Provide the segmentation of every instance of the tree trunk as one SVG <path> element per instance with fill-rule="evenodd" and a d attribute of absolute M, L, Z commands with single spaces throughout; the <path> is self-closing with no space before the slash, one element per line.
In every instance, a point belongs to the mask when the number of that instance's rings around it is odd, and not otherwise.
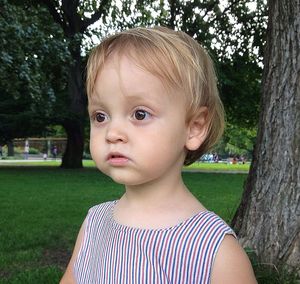
<path fill-rule="evenodd" d="M 8 140 L 10 141 L 7 141 L 7 145 L 8 151 L 7 156 L 12 157 L 14 156 L 14 145 L 12 140 Z"/>
<path fill-rule="evenodd" d="M 102 17 L 106 17 L 107 12 L 111 6 L 111 1 L 107 0 L 100 1 L 99 5 L 95 3 L 95 1 L 86 5 L 87 11 L 82 11 L 82 3 L 79 1 L 61 0 L 63 1 L 45 0 L 40 1 L 34 1 L 38 4 L 42 3 L 46 6 L 54 21 L 61 26 L 65 36 L 69 42 L 69 50 L 74 61 L 74 62 L 70 68 L 70 73 L 68 83 L 68 90 L 70 102 L 70 110 L 67 114 L 66 119 L 62 123 L 67 133 L 67 138 L 68 138 L 66 150 L 63 156 L 62 167 L 67 168 L 77 168 L 82 167 L 82 160 L 84 145 L 84 122 L 85 118 L 87 101 L 85 96 L 83 79 L 82 76 L 83 67 L 81 63 L 82 58 L 80 53 L 83 36 L 89 26 L 93 24 Z M 86 18 L 83 14 L 91 9 L 95 11 Z"/>
<path fill-rule="evenodd" d="M 73 53 L 72 56 L 74 60 L 74 64 L 70 68 L 70 72 L 68 84 L 68 90 L 70 105 L 69 115 L 63 123 L 63 125 L 66 131 L 68 140 L 65 152 L 63 156 L 62 163 L 61 167 L 66 168 L 82 168 L 82 161 L 84 145 L 84 125 L 86 110 L 86 99 L 84 89 L 82 74 L 81 62 L 80 49 L 80 44 Z"/>
<path fill-rule="evenodd" d="M 254 249 L 261 261 L 276 265 L 283 264 L 299 269 L 300 265 L 300 0 L 269 0 L 269 16 L 266 51 L 265 51 L 262 96 L 258 135 L 252 163 L 241 203 L 232 222 L 232 226 L 238 234 L 243 246 Z"/>
<path fill-rule="evenodd" d="M 72 120 L 74 121 L 67 121 L 64 123 L 64 127 L 66 131 L 67 135 L 67 143 L 65 152 L 63 156 L 61 168 L 82 168 L 83 166 L 82 162 L 84 143 L 83 134 L 84 130 L 83 123 L 80 123 L 80 121 Z"/>

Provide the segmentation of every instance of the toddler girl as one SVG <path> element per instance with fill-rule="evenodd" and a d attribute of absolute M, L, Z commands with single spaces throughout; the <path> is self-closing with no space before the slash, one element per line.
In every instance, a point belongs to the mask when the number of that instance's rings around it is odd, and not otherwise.
<path fill-rule="evenodd" d="M 219 138 L 223 130 L 223 108 L 217 91 L 216 78 L 211 60 L 204 49 L 194 40 L 184 33 L 156 27 L 157 28 L 137 28 L 122 32 L 107 38 L 93 50 L 89 58 L 87 69 L 87 83 L 88 107 L 91 123 L 90 144 L 91 154 L 99 170 L 111 177 L 117 183 L 124 184 L 126 190 L 121 199 L 94 206 L 90 209 L 79 233 L 73 254 L 61 283 L 108 283 L 117 284 L 170 283 L 174 284 L 217 283 L 256 283 L 249 260 L 237 241 L 234 233 L 222 219 L 212 212 L 208 211 L 190 192 L 183 182 L 181 174 L 182 166 L 193 163 L 211 148 Z"/>

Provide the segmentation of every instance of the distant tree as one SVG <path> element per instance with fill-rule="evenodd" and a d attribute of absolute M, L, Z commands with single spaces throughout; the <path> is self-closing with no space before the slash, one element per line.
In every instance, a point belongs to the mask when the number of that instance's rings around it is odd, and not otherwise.
<path fill-rule="evenodd" d="M 46 131 L 47 125 L 53 123 L 55 111 L 63 96 L 59 96 L 60 93 L 65 93 L 66 85 L 64 82 L 66 75 L 66 69 L 62 68 L 64 62 L 68 61 L 69 55 L 61 38 L 54 25 L 45 25 L 47 10 L 37 7 L 33 9 L 25 9 L 8 2 L 7 0 L 0 0 L 0 40 L 1 44 L 0 59 L 0 143 L 5 144 L 15 138 L 26 137 L 33 135 L 40 135 Z"/>
<path fill-rule="evenodd" d="M 69 75 L 67 80 L 68 84 L 68 108 L 64 107 L 65 116 L 61 122 L 66 131 L 68 139 L 66 150 L 63 156 L 62 163 L 62 167 L 69 168 L 75 168 L 82 167 L 82 157 L 84 146 L 84 124 L 86 116 L 86 101 L 83 78 L 84 63 L 82 59 L 82 45 L 84 37 L 88 32 L 88 27 L 100 19 L 105 23 L 111 3 L 109 0 L 97 1 L 76 1 L 64 0 L 60 1 L 48 0 L 38 0 L 30 2 L 35 3 L 42 4 L 47 8 L 55 23 L 57 23 L 62 31 L 66 40 L 68 49 L 71 55 L 72 60 L 67 66 L 69 69 Z"/>
<path fill-rule="evenodd" d="M 221 140 L 218 144 L 214 149 L 217 153 L 225 157 L 230 156 L 243 156 L 244 158 L 251 159 L 253 152 L 253 147 L 255 140 L 257 132 L 256 128 L 244 127 L 239 126 L 235 124 L 226 123 L 226 130 Z"/>
<path fill-rule="evenodd" d="M 269 14 L 266 48 L 265 52 L 261 107 L 257 140 L 250 172 L 245 187 L 243 197 L 232 223 L 244 246 L 254 249 L 262 262 L 277 265 L 290 265 L 299 271 L 300 265 L 300 59 L 300 0 L 270 0 L 268 4 Z"/>

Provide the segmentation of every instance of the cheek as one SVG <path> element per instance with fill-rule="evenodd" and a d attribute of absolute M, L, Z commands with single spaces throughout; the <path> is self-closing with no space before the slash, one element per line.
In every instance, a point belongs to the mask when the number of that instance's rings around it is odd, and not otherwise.
<path fill-rule="evenodd" d="M 90 141 L 89 146 L 91 155 L 94 160 L 94 144 L 91 138 Z"/>
<path fill-rule="evenodd" d="M 160 132 L 161 139 L 165 140 L 164 141 L 164 144 L 162 144 L 163 147 L 167 149 L 171 147 L 172 148 L 176 148 L 180 147 L 184 148 L 187 135 L 187 129 L 185 125 L 183 124 L 181 120 L 174 120 L 174 123 L 171 125 L 167 125 L 162 129 L 167 129 L 164 131 Z"/>
<path fill-rule="evenodd" d="M 95 144 L 91 139 L 90 141 L 90 152 L 91 156 L 95 163 L 96 162 L 97 164 L 97 150 L 96 152 L 97 148 L 96 149 Z"/>
<path fill-rule="evenodd" d="M 95 138 L 93 133 L 91 130 L 90 135 L 90 143 L 89 143 L 91 155 L 94 151 L 95 145 L 94 146 L 95 142 Z"/>
<path fill-rule="evenodd" d="M 141 146 L 140 155 L 146 156 L 153 161 L 153 159 L 158 159 L 159 161 L 161 157 L 168 156 L 168 158 L 172 158 L 172 156 L 177 157 L 181 152 L 185 150 L 185 133 L 184 129 L 176 128 L 171 129 L 170 128 L 162 128 L 162 130 L 154 132 L 151 136 L 147 138 L 143 135 L 139 135 L 140 139 L 135 141 Z M 164 129 L 169 129 L 165 132 Z"/>
<path fill-rule="evenodd" d="M 100 145 L 102 140 L 101 136 L 100 134 L 95 132 L 96 131 L 91 131 L 90 136 L 90 150 L 92 157 L 94 160 L 98 158 L 99 158 L 99 153 L 101 156 L 101 152 L 100 149 L 103 149 L 103 145 Z"/>

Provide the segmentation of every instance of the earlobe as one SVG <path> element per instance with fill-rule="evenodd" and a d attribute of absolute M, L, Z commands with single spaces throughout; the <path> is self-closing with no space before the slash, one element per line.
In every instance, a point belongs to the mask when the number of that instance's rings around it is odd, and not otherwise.
<path fill-rule="evenodd" d="M 207 114 L 208 112 L 207 107 L 201 107 L 199 113 L 198 111 L 198 115 L 193 118 L 190 122 L 188 126 L 188 134 L 186 142 L 186 148 L 191 151 L 197 150 L 201 145 L 204 141 L 207 136 L 208 127 L 207 118 Z"/>

